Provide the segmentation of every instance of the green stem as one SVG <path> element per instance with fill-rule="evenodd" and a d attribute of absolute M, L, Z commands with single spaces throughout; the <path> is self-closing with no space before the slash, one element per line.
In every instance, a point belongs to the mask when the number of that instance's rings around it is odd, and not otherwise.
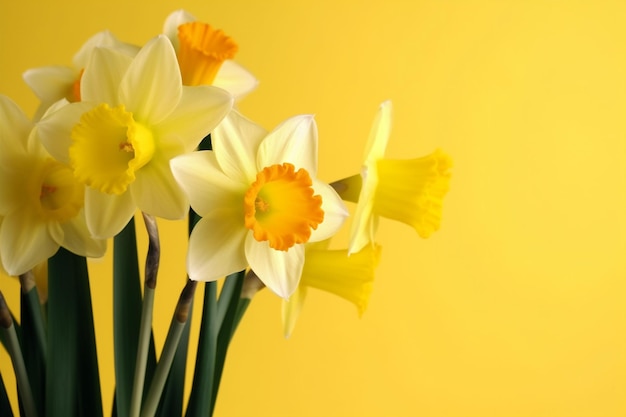
<path fill-rule="evenodd" d="M 161 396 L 181 336 L 189 316 L 189 310 L 197 285 L 197 281 L 188 280 L 186 285 L 181 294 L 167 335 L 162 354 L 160 358 L 151 384 L 141 412 L 141 417 L 153 417 L 157 410 Z"/>
<path fill-rule="evenodd" d="M 215 365 L 215 354 L 216 350 L 218 326 L 217 317 L 217 281 L 205 282 L 205 287 L 203 307 L 196 360 L 191 391 L 185 416 L 188 417 L 203 417 L 208 416 L 211 408 Z"/>
<path fill-rule="evenodd" d="M 133 389 L 131 399 L 130 416 L 135 417 L 139 415 L 141 406 L 141 401 L 143 392 L 150 339 L 154 300 L 154 289 L 145 286 L 144 294 L 137 352 L 136 364 L 134 378 Z"/>
<path fill-rule="evenodd" d="M 130 409 L 130 417 L 135 417 L 139 416 L 146 372 L 148 353 L 150 344 L 153 315 L 154 298 L 158 269 L 160 261 L 160 246 L 157 223 L 154 217 L 143 213 L 143 218 L 149 238 L 149 245 L 146 260 L 144 293 L 138 343 L 133 386 Z"/>
<path fill-rule="evenodd" d="M 233 322 L 232 330 L 231 335 L 231 339 L 235 332 L 245 313 L 247 309 L 251 302 L 251 298 L 240 298 L 238 303 L 237 308 Z"/>
<path fill-rule="evenodd" d="M 4 298 L 0 291 L 0 329 L 6 342 L 6 348 L 11 358 L 17 382 L 18 389 L 26 417 L 37 417 L 37 412 L 32 392 L 20 346 L 13 322 Z"/>

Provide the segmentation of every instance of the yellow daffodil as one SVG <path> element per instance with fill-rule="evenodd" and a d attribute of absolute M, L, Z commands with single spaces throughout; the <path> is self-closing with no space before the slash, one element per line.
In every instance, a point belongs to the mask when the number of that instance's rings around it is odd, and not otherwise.
<path fill-rule="evenodd" d="M 366 148 L 365 159 L 361 174 L 332 184 L 345 200 L 357 202 L 357 206 L 352 224 L 349 253 L 356 253 L 374 241 L 374 235 L 377 228 L 379 216 L 403 222 L 413 227 L 421 237 L 426 238 L 439 228 L 442 209 L 442 201 L 449 188 L 451 160 L 448 155 L 438 150 L 427 156 L 408 160 L 397 160 L 385 159 L 384 155 L 391 129 L 391 101 L 382 103 L 374 121 Z"/>
<path fill-rule="evenodd" d="M 113 237 L 124 227 L 138 208 L 148 214 L 169 219 L 183 218 L 188 211 L 188 200 L 173 178 L 169 165 L 170 159 L 177 155 L 194 150 L 202 139 L 219 123 L 232 107 L 233 97 L 225 91 L 211 86 L 183 87 L 174 50 L 168 39 L 162 35 L 147 43 L 134 58 L 109 48 L 95 48 L 85 69 L 81 83 L 81 101 L 68 104 L 48 113 L 38 124 L 38 134 L 47 150 L 59 161 L 70 166 L 74 177 L 85 186 L 85 210 L 88 228 L 96 237 Z"/>
<path fill-rule="evenodd" d="M 103 255 L 106 249 L 106 241 L 91 239 L 86 223 L 83 207 L 84 187 L 76 181 L 69 166 L 63 164 L 53 159 L 31 133 L 33 125 L 15 103 L 4 96 L 0 97 L 0 259 L 5 270 L 12 276 L 23 274 L 51 256 L 62 246 L 71 251 L 82 256 L 99 257 Z"/>
<path fill-rule="evenodd" d="M 195 17 L 185 10 L 177 10 L 169 15 L 165 21 L 163 31 L 173 44 L 177 53 L 184 84 L 191 85 L 210 84 L 227 90 L 238 100 L 256 88 L 258 82 L 252 74 L 232 59 L 237 50 L 237 44 L 220 30 L 215 30 L 209 25 L 197 21 Z"/>
<path fill-rule="evenodd" d="M 41 102 L 34 120 L 39 120 L 48 107 L 59 100 L 64 98 L 71 102 L 80 101 L 81 97 L 80 87 L 82 75 L 93 49 L 97 47 L 106 47 L 115 49 L 131 57 L 138 53 L 139 47 L 119 41 L 110 31 L 102 31 L 88 39 L 74 56 L 72 62 L 72 66 L 49 66 L 31 69 L 27 70 L 23 75 L 24 80 Z"/>
<path fill-rule="evenodd" d="M 362 315 L 368 304 L 374 278 L 374 272 L 379 262 L 381 249 L 379 245 L 368 245 L 358 252 L 349 256 L 347 250 L 329 250 L 324 242 L 307 245 L 305 261 L 299 286 L 292 296 L 287 300 L 283 300 L 282 315 L 284 337 L 289 337 L 292 333 L 305 301 L 309 287 L 316 288 L 334 294 L 351 302 L 357 307 L 358 313 Z"/>
<path fill-rule="evenodd" d="M 267 287 L 283 298 L 289 297 L 297 287 L 301 274 L 305 256 L 304 244 L 326 239 L 333 235 L 345 220 L 347 212 L 340 198 L 330 186 L 316 179 L 317 165 L 317 129 L 313 116 L 297 116 L 285 121 L 269 134 L 265 130 L 233 110 L 212 133 L 213 151 L 198 152 L 174 158 L 171 163 L 174 175 L 188 195 L 193 209 L 202 217 L 190 237 L 187 265 L 189 276 L 194 280 L 211 281 L 249 266 Z"/>

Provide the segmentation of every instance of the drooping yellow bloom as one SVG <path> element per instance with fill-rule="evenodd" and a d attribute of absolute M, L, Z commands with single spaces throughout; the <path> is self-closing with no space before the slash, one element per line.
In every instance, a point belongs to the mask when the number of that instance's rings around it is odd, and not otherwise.
<path fill-rule="evenodd" d="M 431 154 L 423 157 L 407 160 L 400 160 L 382 159 L 377 162 L 378 183 L 372 209 L 377 215 L 402 222 L 411 226 L 415 229 L 420 237 L 427 238 L 435 231 L 439 229 L 441 218 L 443 199 L 448 192 L 450 175 L 449 170 L 452 165 L 450 157 L 438 149 Z"/>
<path fill-rule="evenodd" d="M 170 158 L 194 150 L 200 142 L 222 119 L 232 107 L 233 97 L 224 90 L 210 86 L 183 87 L 173 47 L 167 38 L 162 35 L 147 43 L 134 58 L 108 48 L 94 48 L 81 81 L 81 101 L 67 104 L 47 113 L 38 125 L 38 134 L 43 144 L 57 160 L 69 166 L 74 177 L 85 186 L 85 208 L 88 226 L 93 235 L 100 237 L 113 237 L 124 227 L 138 208 L 148 214 L 169 219 L 183 218 L 188 210 L 188 201 L 172 175 L 169 165 Z"/>
<path fill-rule="evenodd" d="M 106 241 L 92 239 L 87 229 L 84 211 L 84 186 L 75 179 L 69 166 L 63 164 L 53 159 L 31 133 L 33 125 L 16 105 L 6 97 L 0 96 L 0 164 L 2 171 L 0 178 L 0 260 L 7 273 L 13 276 L 17 276 L 30 270 L 53 255 L 61 246 L 81 256 L 98 257 L 102 256 L 106 249 Z"/>
<path fill-rule="evenodd" d="M 450 157 L 439 149 L 427 156 L 408 160 L 397 160 L 385 159 L 384 155 L 391 128 L 391 101 L 382 103 L 374 121 L 366 148 L 365 159 L 361 174 L 332 184 L 344 199 L 358 203 L 352 225 L 349 253 L 356 253 L 374 241 L 379 216 L 385 217 L 405 223 L 413 227 L 421 237 L 426 238 L 439 229 L 443 199 L 449 188 L 451 161 Z"/>
<path fill-rule="evenodd" d="M 281 297 L 286 298 L 292 294 L 299 282 L 305 257 L 304 244 L 329 238 L 337 231 L 347 216 L 347 212 L 340 198 L 331 187 L 315 178 L 317 170 L 317 128 L 311 115 L 290 118 L 269 134 L 263 129 L 233 110 L 212 133 L 213 151 L 197 152 L 175 158 L 171 163 L 174 175 L 189 197 L 193 209 L 202 216 L 190 237 L 187 265 L 190 278 L 194 280 L 212 281 L 231 273 L 250 267 L 263 283 Z"/>
<path fill-rule="evenodd" d="M 307 245 L 305 261 L 299 286 L 289 300 L 284 300 L 282 309 L 283 329 L 285 337 L 289 337 L 292 333 L 306 298 L 308 288 L 316 288 L 336 295 L 354 304 L 357 308 L 359 315 L 363 314 L 367 306 L 372 289 L 375 269 L 379 263 L 381 251 L 381 247 L 377 245 L 368 245 L 360 251 L 349 256 L 347 250 L 329 250 L 323 241 L 319 243 Z"/>
<path fill-rule="evenodd" d="M 207 24 L 198 22 L 193 15 L 184 10 L 179 10 L 170 14 L 165 21 L 163 32 L 173 44 L 177 54 L 184 85 L 213 85 L 227 90 L 238 100 L 256 88 L 258 82 L 252 74 L 233 60 L 238 48 L 236 42 L 221 30 L 217 30 Z"/>
<path fill-rule="evenodd" d="M 88 39 L 74 56 L 72 62 L 72 66 L 51 66 L 29 69 L 23 75 L 24 80 L 41 102 L 34 120 L 39 120 L 45 111 L 54 103 L 64 98 L 71 102 L 81 101 L 81 83 L 83 72 L 95 47 L 105 47 L 114 49 L 130 57 L 136 55 L 140 48 L 130 44 L 119 41 L 110 31 L 102 31 Z"/>

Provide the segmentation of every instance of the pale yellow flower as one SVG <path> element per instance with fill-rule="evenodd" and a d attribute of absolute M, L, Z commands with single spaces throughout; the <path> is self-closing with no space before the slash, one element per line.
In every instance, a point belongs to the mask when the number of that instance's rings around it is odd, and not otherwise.
<path fill-rule="evenodd" d="M 169 219 L 180 219 L 186 215 L 189 205 L 186 197 L 172 176 L 168 161 L 175 156 L 193 151 L 204 137 L 219 123 L 232 107 L 233 97 L 224 90 L 211 86 L 183 87 L 173 47 L 167 38 L 162 35 L 147 43 L 134 58 L 109 48 L 94 48 L 81 81 L 82 101 L 68 104 L 48 113 L 39 123 L 37 131 L 44 145 L 57 160 L 71 167 L 74 177 L 87 187 L 85 193 L 85 210 L 89 229 L 96 237 L 111 237 L 119 233 L 138 209 L 152 215 Z"/>
<path fill-rule="evenodd" d="M 12 276 L 17 276 L 30 270 L 53 255 L 61 246 L 81 256 L 98 257 L 102 256 L 106 249 L 106 241 L 92 239 L 87 229 L 83 205 L 84 188 L 73 176 L 70 167 L 53 159 L 31 133 L 33 125 L 15 103 L 6 97 L 0 96 L 0 190 L 0 259 L 4 269 Z"/>
<path fill-rule="evenodd" d="M 288 298 L 298 285 L 305 257 L 304 244 L 326 239 L 333 235 L 345 220 L 348 213 L 340 198 L 330 186 L 316 179 L 317 165 L 317 129 L 313 116 L 298 116 L 287 120 L 270 133 L 233 110 L 212 133 L 213 151 L 196 152 L 173 159 L 171 164 L 175 176 L 188 195 L 193 209 L 202 217 L 190 237 L 187 265 L 190 278 L 194 280 L 212 281 L 231 273 L 250 267 L 264 284 L 281 297 Z"/>
<path fill-rule="evenodd" d="M 227 90 L 238 100 L 256 88 L 258 81 L 251 73 L 232 59 L 237 51 L 237 46 L 233 39 L 225 35 L 223 31 L 214 29 L 210 25 L 196 21 L 195 17 L 185 10 L 177 10 L 169 15 L 164 24 L 163 33 L 170 39 L 177 53 L 184 85 L 193 85 L 210 84 Z"/>
<path fill-rule="evenodd" d="M 27 70 L 23 75 L 23 79 L 39 99 L 41 102 L 34 119 L 39 120 L 45 111 L 54 103 L 62 99 L 66 99 L 71 102 L 80 101 L 81 97 L 80 88 L 82 75 L 92 52 L 96 47 L 105 47 L 115 49 L 122 53 L 132 57 L 139 51 L 140 47 L 119 41 L 110 31 L 102 31 L 88 39 L 74 56 L 72 60 L 72 66 L 47 66 Z"/>
<path fill-rule="evenodd" d="M 393 160 L 384 158 L 385 149 L 390 135 L 392 106 L 390 101 L 385 101 L 380 107 L 373 124 L 366 149 L 361 175 L 337 182 L 333 185 L 345 199 L 357 202 L 357 206 L 351 227 L 351 241 L 349 247 L 349 253 L 356 253 L 373 242 L 378 223 L 379 216 L 399 221 L 412 226 L 422 238 L 426 238 L 433 232 L 439 229 L 442 209 L 442 201 L 449 188 L 451 161 L 450 157 L 439 149 L 425 157 L 403 160 Z M 354 192 L 360 188 L 360 192 Z"/>

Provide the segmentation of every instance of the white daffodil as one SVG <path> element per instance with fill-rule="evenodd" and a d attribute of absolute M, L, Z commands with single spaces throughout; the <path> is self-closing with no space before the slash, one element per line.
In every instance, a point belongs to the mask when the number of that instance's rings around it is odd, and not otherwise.
<path fill-rule="evenodd" d="M 305 257 L 304 244 L 329 238 L 337 231 L 347 216 L 347 211 L 340 198 L 330 186 L 316 179 L 317 165 L 317 129 L 313 116 L 299 116 L 286 120 L 270 134 L 233 110 L 212 133 L 213 151 L 198 152 L 174 158 L 171 163 L 174 175 L 189 197 L 192 207 L 202 218 L 190 236 L 187 266 L 191 280 L 211 281 L 249 266 L 266 286 L 285 299 L 292 294 L 299 282 Z"/>
<path fill-rule="evenodd" d="M 86 41 L 74 56 L 72 62 L 72 66 L 49 66 L 31 69 L 27 70 L 23 75 L 23 79 L 39 99 L 41 102 L 34 119 L 39 120 L 45 111 L 54 103 L 64 98 L 71 102 L 81 101 L 80 83 L 84 69 L 94 48 L 99 47 L 106 47 L 115 49 L 131 57 L 138 52 L 140 47 L 119 41 L 110 31 L 103 31 L 96 34 Z"/>
<path fill-rule="evenodd" d="M 405 160 L 393 160 L 383 158 L 391 130 L 391 101 L 382 102 L 370 132 L 361 174 L 333 183 L 333 186 L 345 200 L 358 202 L 351 227 L 351 239 L 348 253 L 356 253 L 369 244 L 373 244 L 379 216 L 403 222 L 413 227 L 421 237 L 425 238 L 438 229 L 440 224 L 442 208 L 442 201 L 449 188 L 451 160 L 447 154 L 438 150 L 425 157 Z"/>
<path fill-rule="evenodd" d="M 164 24 L 163 33 L 170 39 L 177 53 L 183 79 L 183 85 L 193 85 L 210 84 L 227 90 L 238 100 L 256 88 L 258 81 L 250 72 L 232 60 L 237 50 L 237 44 L 220 30 L 215 30 L 209 25 L 197 21 L 195 17 L 185 10 L 177 10 L 168 16 Z"/>
<path fill-rule="evenodd" d="M 112 237 L 122 230 L 138 208 L 148 214 L 169 219 L 183 218 L 188 211 L 188 200 L 170 173 L 169 160 L 177 155 L 193 151 L 200 142 L 222 119 L 232 107 L 233 97 L 224 90 L 210 86 L 183 87 L 174 49 L 168 39 L 162 35 L 147 43 L 134 58 L 108 48 L 95 48 L 85 69 L 81 83 L 81 101 L 68 104 L 50 112 L 39 122 L 37 132 L 46 149 L 59 161 L 70 166 L 74 176 L 87 187 L 85 193 L 85 211 L 89 229 L 96 237 Z"/>
<path fill-rule="evenodd" d="M 102 256 L 106 249 L 106 240 L 92 240 L 87 228 L 83 207 L 84 187 L 76 181 L 69 167 L 53 159 L 31 133 L 33 124 L 13 101 L 4 96 L 0 96 L 0 260 L 8 274 L 15 276 L 25 273 L 54 254 L 61 246 L 81 256 L 98 257 Z"/>

